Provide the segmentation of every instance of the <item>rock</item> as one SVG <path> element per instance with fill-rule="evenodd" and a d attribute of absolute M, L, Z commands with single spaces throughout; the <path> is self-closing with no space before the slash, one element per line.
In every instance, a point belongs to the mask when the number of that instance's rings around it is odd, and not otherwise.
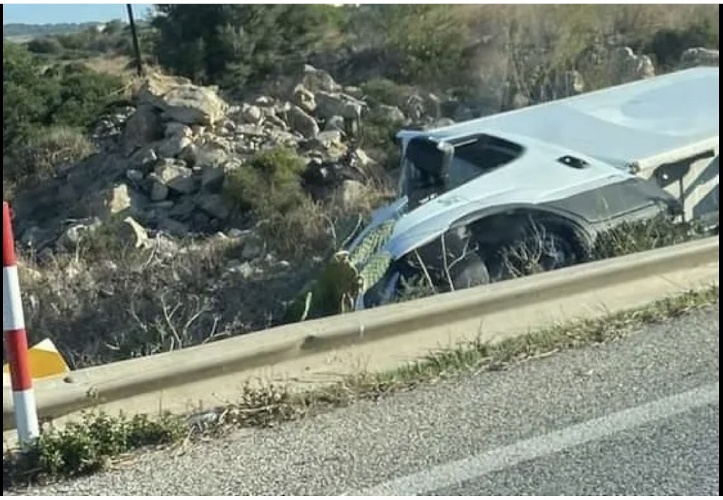
<path fill-rule="evenodd" d="M 132 205 L 131 197 L 129 191 L 128 186 L 123 183 L 108 190 L 105 199 L 105 206 L 110 215 L 116 215 L 130 209 Z"/>
<path fill-rule="evenodd" d="M 158 155 L 164 158 L 175 158 L 183 152 L 185 148 L 191 146 L 192 142 L 188 136 L 180 135 L 176 135 L 167 138 L 158 145 L 157 150 Z"/>
<path fill-rule="evenodd" d="M 50 240 L 50 236 L 47 231 L 37 226 L 32 226 L 23 232 L 18 241 L 19 245 L 28 248 L 37 249 L 43 246 Z"/>
<path fill-rule="evenodd" d="M 343 88 L 335 81 L 328 72 L 315 68 L 310 65 L 304 65 L 304 74 L 301 83 L 305 88 L 310 90 L 313 92 L 321 91 L 330 92 L 338 92 Z"/>
<path fill-rule="evenodd" d="M 75 251 L 82 239 L 94 233 L 101 225 L 101 220 L 95 217 L 85 221 L 73 224 L 64 230 L 57 242 L 58 247 L 67 251 Z"/>
<path fill-rule="evenodd" d="M 688 68 L 698 66 L 719 66 L 719 51 L 717 50 L 700 47 L 685 49 L 681 56 L 681 64 L 682 68 Z"/>
<path fill-rule="evenodd" d="M 200 209 L 202 210 L 212 217 L 217 219 L 224 220 L 228 218 L 230 214 L 222 196 L 218 194 L 201 194 L 197 199 L 197 203 Z"/>
<path fill-rule="evenodd" d="M 328 119 L 334 116 L 340 116 L 344 118 L 359 121 L 361 117 L 364 107 L 364 103 L 348 95 L 339 93 L 331 93 L 324 91 L 320 91 L 315 94 L 317 105 L 316 114 L 322 119 Z"/>
<path fill-rule="evenodd" d="M 313 148 L 322 148 L 328 150 L 345 150 L 346 148 L 343 142 L 343 137 L 342 132 L 335 130 L 330 130 L 328 131 L 320 132 L 311 143 Z"/>
<path fill-rule="evenodd" d="M 183 194 L 192 194 L 198 189 L 198 185 L 194 177 L 190 168 L 167 162 L 156 167 L 154 179 L 163 184 L 173 191 Z"/>
<path fill-rule="evenodd" d="M 135 183 L 139 183 L 143 181 L 144 175 L 141 171 L 134 169 L 130 169 L 126 171 L 126 178 L 130 181 Z"/>
<path fill-rule="evenodd" d="M 264 117 L 264 113 L 259 106 L 251 105 L 247 104 L 243 104 L 240 111 L 240 115 L 243 120 L 247 123 L 257 124 L 261 122 Z"/>
<path fill-rule="evenodd" d="M 274 102 L 275 102 L 273 98 L 268 96 L 259 96 L 254 99 L 253 103 L 258 106 L 263 107 L 268 107 L 273 106 Z"/>
<path fill-rule="evenodd" d="M 126 217 L 118 226 L 116 233 L 122 244 L 136 248 L 146 247 L 149 243 L 148 235 L 145 229 L 131 217 Z"/>
<path fill-rule="evenodd" d="M 243 245 L 242 254 L 242 258 L 245 260 L 250 260 L 255 259 L 261 256 L 265 253 L 266 247 L 265 243 L 257 234 L 253 233 L 246 237 Z"/>
<path fill-rule="evenodd" d="M 190 138 L 193 134 L 191 127 L 182 123 L 176 122 L 170 122 L 166 124 L 164 134 L 166 138 L 175 137 L 179 136 L 182 137 L 188 137 Z"/>
<path fill-rule="evenodd" d="M 221 190 L 225 181 L 226 170 L 222 167 L 211 167 L 203 170 L 201 178 L 201 186 L 205 189 L 212 192 L 216 192 Z"/>
<path fill-rule="evenodd" d="M 319 127 L 314 118 L 308 114 L 298 106 L 292 105 L 288 113 L 289 123 L 292 129 L 307 138 L 311 138 L 316 137 L 319 132 Z"/>
<path fill-rule="evenodd" d="M 232 268 L 232 272 L 240 275 L 245 279 L 249 279 L 254 275 L 256 271 L 252 265 L 248 262 L 244 262 Z"/>
<path fill-rule="evenodd" d="M 367 168 L 372 166 L 377 163 L 362 149 L 358 149 L 354 151 L 352 156 L 354 164 L 362 168 Z"/>
<path fill-rule="evenodd" d="M 147 145 L 140 149 L 135 152 L 129 159 L 129 164 L 133 167 L 137 167 L 142 168 L 154 163 L 158 160 L 158 156 L 154 148 L 155 143 L 153 144 Z"/>
<path fill-rule="evenodd" d="M 315 98 L 314 93 L 305 88 L 303 85 L 298 85 L 294 90 L 292 98 L 292 102 L 307 113 L 314 113 L 317 106 Z"/>
<path fill-rule="evenodd" d="M 655 68 L 650 58 L 645 55 L 636 55 L 630 47 L 618 47 L 611 52 L 609 66 L 612 80 L 616 85 L 654 76 L 655 76 Z"/>
<path fill-rule="evenodd" d="M 152 202 L 159 202 L 164 200 L 168 197 L 169 193 L 169 189 L 167 185 L 163 183 L 160 179 L 153 179 L 150 196 Z"/>
<path fill-rule="evenodd" d="M 364 95 L 364 92 L 362 88 L 355 86 L 347 86 L 343 88 L 343 92 L 353 97 L 358 99 L 362 99 Z"/>
<path fill-rule="evenodd" d="M 188 235 L 190 231 L 190 227 L 188 225 L 174 219 L 168 217 L 164 217 L 157 220 L 157 225 L 158 229 L 176 237 L 184 237 Z"/>
<path fill-rule="evenodd" d="M 378 110 L 384 117 L 384 119 L 390 122 L 403 122 L 406 118 L 404 114 L 398 107 L 394 106 L 384 105 L 385 104 L 378 106 Z M 423 116 L 421 113 L 417 119 L 417 120 Z"/>
<path fill-rule="evenodd" d="M 343 132 L 345 127 L 344 118 L 340 116 L 336 115 L 329 118 L 326 121 L 324 129 L 326 131 L 336 131 Z"/>
<path fill-rule="evenodd" d="M 127 157 L 131 155 L 140 148 L 160 139 L 163 135 L 160 118 L 158 113 L 152 105 L 141 103 L 133 114 L 126 123 L 122 138 L 123 150 L 123 154 Z"/>
<path fill-rule="evenodd" d="M 168 118 L 187 125 L 212 125 L 223 119 L 228 106 L 217 94 L 214 88 L 208 87 L 202 87 L 192 84 L 190 80 L 180 77 L 152 74 L 146 78 L 139 92 L 138 98 L 140 102 L 149 103 L 161 110 Z"/>

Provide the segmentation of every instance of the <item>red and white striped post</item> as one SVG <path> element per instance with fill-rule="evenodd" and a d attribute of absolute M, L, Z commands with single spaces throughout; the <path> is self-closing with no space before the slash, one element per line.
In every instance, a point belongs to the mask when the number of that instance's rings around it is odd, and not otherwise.
<path fill-rule="evenodd" d="M 10 370 L 17 434 L 21 445 L 29 444 L 39 436 L 39 426 L 29 361 L 28 344 L 20 291 L 10 210 L 8 203 L 3 201 L 2 251 L 3 267 L 3 337 Z"/>

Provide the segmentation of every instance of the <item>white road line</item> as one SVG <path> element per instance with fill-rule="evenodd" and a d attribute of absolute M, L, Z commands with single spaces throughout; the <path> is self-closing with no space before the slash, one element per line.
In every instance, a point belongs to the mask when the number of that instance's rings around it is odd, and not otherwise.
<path fill-rule="evenodd" d="M 404 477 L 398 478 L 347 496 L 419 496 L 457 485 L 476 478 L 517 465 L 523 462 L 547 456 L 580 445 L 605 438 L 623 431 L 659 420 L 667 419 L 694 409 L 718 403 L 719 399 L 719 382 L 683 393 L 663 398 L 650 403 L 611 414 L 563 429 L 496 449 L 476 456 L 442 465 Z"/>

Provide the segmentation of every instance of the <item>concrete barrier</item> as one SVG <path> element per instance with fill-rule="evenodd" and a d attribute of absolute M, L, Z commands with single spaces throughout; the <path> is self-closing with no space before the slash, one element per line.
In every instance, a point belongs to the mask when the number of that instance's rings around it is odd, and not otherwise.
<path fill-rule="evenodd" d="M 472 339 L 494 342 L 511 335 L 523 334 L 533 328 L 572 318 L 595 316 L 611 310 L 634 307 L 679 291 L 718 281 L 719 241 L 717 237 L 661 249 L 577 266 L 543 274 L 360 312 L 284 326 L 168 353 L 79 370 L 64 378 L 39 381 L 36 387 L 40 419 L 56 419 L 92 407 L 115 411 L 152 413 L 157 410 L 188 411 L 214 406 L 233 397 L 246 381 L 261 378 L 302 384 L 327 382 L 354 371 L 391 367 L 437 348 Z M 14 428 L 13 408 L 8 394 L 3 394 L 3 430 Z"/>

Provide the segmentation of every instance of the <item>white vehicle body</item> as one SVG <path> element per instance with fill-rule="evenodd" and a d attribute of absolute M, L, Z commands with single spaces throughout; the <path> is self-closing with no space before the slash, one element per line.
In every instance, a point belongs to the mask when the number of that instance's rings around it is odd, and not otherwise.
<path fill-rule="evenodd" d="M 401 130 L 398 135 L 403 155 L 398 201 L 377 211 L 370 225 L 351 242 L 352 249 L 377 225 L 389 219 L 397 219 L 385 249 L 396 259 L 435 239 L 460 222 L 519 207 L 543 208 L 579 222 L 591 234 L 621 218 L 644 218 L 662 210 L 658 198 L 673 197 L 680 201 L 687 220 L 718 213 L 719 96 L 719 71 L 717 67 L 690 69 L 543 104 L 426 131 Z M 410 201 L 410 182 L 414 167 L 408 159 L 410 142 L 416 139 L 436 144 L 442 149 L 455 148 L 447 174 L 447 189 L 420 203 Z M 505 160 L 488 168 L 466 161 L 463 147 L 476 141 L 492 144 L 479 155 L 473 151 L 466 156 L 483 159 L 487 152 L 514 150 Z"/>

